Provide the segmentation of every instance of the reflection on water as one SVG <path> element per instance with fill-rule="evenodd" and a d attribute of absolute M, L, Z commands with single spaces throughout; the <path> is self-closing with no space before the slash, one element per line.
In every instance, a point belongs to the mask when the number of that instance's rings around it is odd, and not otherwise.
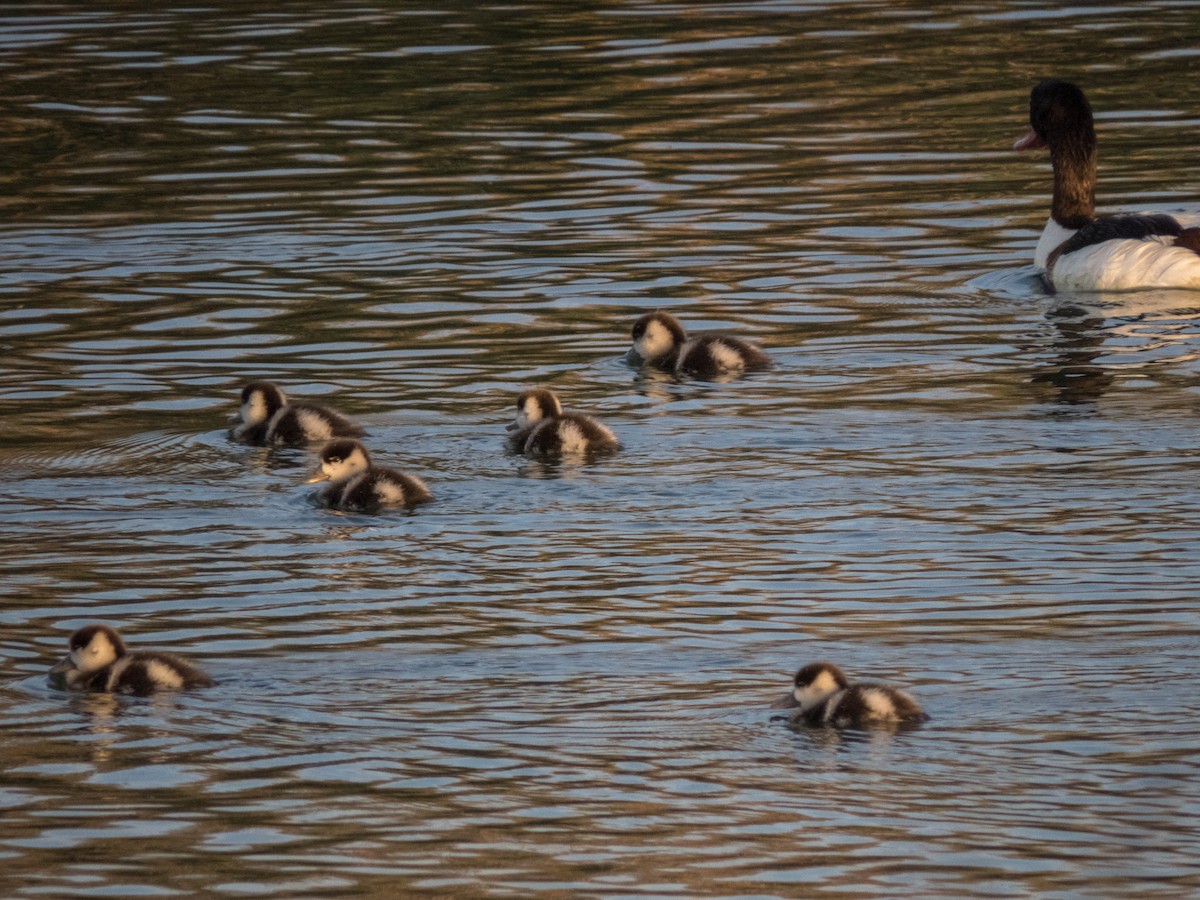
<path fill-rule="evenodd" d="M 0 412 L 5 426 L 0 605 L 0 881 L 5 895 L 192 892 L 291 896 L 334 893 L 961 896 L 1182 896 L 1199 891 L 1194 684 L 1200 502 L 1195 476 L 1196 296 L 1161 291 L 1118 297 L 1044 295 L 1028 264 L 1049 205 L 1049 168 L 1009 154 L 1033 81 L 1051 73 L 1084 81 L 1100 116 L 1102 208 L 1162 208 L 1195 201 L 1196 93 L 1189 4 L 1054 8 L 876 3 L 452 7 L 212 5 L 159 10 L 116 1 L 0 11 L 0 184 Z M 312 453 L 237 446 L 223 430 L 244 382 L 264 377 L 362 421 L 379 461 L 427 475 L 439 500 L 416 514 L 347 515 L 316 509 L 304 480 Z M 218 677 L 218 690 L 148 698 L 67 695 L 45 683 L 71 629 L 97 619 L 120 626 L 138 646 L 181 651 Z M 774 723 L 768 705 L 802 661 L 834 659 L 858 677 L 910 685 L 934 718 L 918 731 L 837 734 Z M 775 368 L 723 383 L 678 380 L 626 364 L 632 322 L 657 307 L 761 342 Z M 503 448 L 514 395 L 543 384 L 615 429 L 626 450 L 586 465 L 526 460 Z"/>

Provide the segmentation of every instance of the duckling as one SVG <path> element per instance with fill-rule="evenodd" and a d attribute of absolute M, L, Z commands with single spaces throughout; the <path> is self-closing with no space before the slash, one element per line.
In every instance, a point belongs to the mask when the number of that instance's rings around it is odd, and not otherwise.
<path fill-rule="evenodd" d="M 837 665 L 822 662 L 804 666 L 795 674 L 793 691 L 771 705 L 774 709 L 798 709 L 793 715 L 810 725 L 823 725 L 838 728 L 861 728 L 879 724 L 910 725 L 926 721 L 928 717 L 913 698 L 906 692 L 889 686 L 865 682 L 851 684 Z"/>
<path fill-rule="evenodd" d="M 433 496 L 421 479 L 393 469 L 373 465 L 369 453 L 361 443 L 352 439 L 339 439 L 325 445 L 320 454 L 320 471 L 306 483 L 332 481 L 319 494 L 320 503 L 329 508 L 350 511 L 370 511 L 386 505 L 412 506 L 431 501 Z"/>
<path fill-rule="evenodd" d="M 560 401 L 554 393 L 546 389 L 533 389 L 521 393 L 516 400 L 517 414 L 515 421 L 508 426 L 509 432 L 508 445 L 510 452 L 536 456 L 567 454 L 589 454 L 614 452 L 621 449 L 621 444 L 613 432 L 593 417 L 574 412 L 564 412 Z"/>
<path fill-rule="evenodd" d="M 675 317 L 663 311 L 657 311 L 641 316 L 632 329 L 633 344 L 632 353 L 644 363 L 681 375 L 689 375 L 708 380 L 726 374 L 769 367 L 771 363 L 770 357 L 756 345 L 738 338 L 723 334 L 711 333 L 688 338 L 683 327 Z"/>
<path fill-rule="evenodd" d="M 160 690 L 179 690 L 214 686 L 216 682 L 201 670 L 173 654 L 156 651 L 129 652 L 117 631 L 105 625 L 95 624 L 78 629 L 69 638 L 69 655 L 50 670 L 52 675 L 61 673 L 67 686 L 76 690 L 125 693 L 144 695 Z"/>
<path fill-rule="evenodd" d="M 301 446 L 310 442 L 341 437 L 362 437 L 367 433 L 356 424 L 338 413 L 317 404 L 305 402 L 289 402 L 283 390 L 273 383 L 260 381 L 247 384 L 241 392 L 241 408 L 231 419 L 235 424 L 230 436 L 243 443 Z"/>

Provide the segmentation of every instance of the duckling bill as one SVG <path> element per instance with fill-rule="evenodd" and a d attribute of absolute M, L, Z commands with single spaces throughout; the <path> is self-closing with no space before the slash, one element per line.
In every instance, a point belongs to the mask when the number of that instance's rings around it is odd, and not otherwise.
<path fill-rule="evenodd" d="M 111 627 L 95 624 L 77 630 L 69 638 L 69 655 L 50 670 L 51 675 L 61 675 L 66 686 L 73 690 L 144 695 L 163 690 L 183 690 L 215 686 L 216 682 L 200 669 L 173 654 L 159 651 L 128 651 L 119 633 Z"/>
<path fill-rule="evenodd" d="M 351 439 L 339 439 L 326 444 L 321 450 L 319 471 L 307 482 L 312 483 L 327 481 L 331 482 L 318 493 L 318 500 L 325 507 L 344 511 L 371 512 L 385 506 L 413 506 L 431 501 L 434 497 L 421 479 L 394 469 L 374 465 L 366 448 L 358 441 Z"/>
<path fill-rule="evenodd" d="M 839 728 L 864 728 L 876 725 L 914 725 L 927 720 L 927 716 L 913 697 L 905 691 L 889 686 L 867 682 L 851 683 L 839 667 L 831 663 L 823 662 L 804 666 L 795 675 L 792 690 L 781 699 L 772 704 L 772 708 L 793 710 L 792 716 L 809 725 Z"/>
<path fill-rule="evenodd" d="M 346 417 L 326 407 L 314 403 L 289 401 L 283 390 L 271 382 L 258 381 L 247 384 L 242 391 L 239 412 L 233 416 L 232 438 L 242 443 L 289 446 L 303 446 L 314 441 L 325 441 L 340 437 L 363 437 L 366 431 Z"/>
<path fill-rule="evenodd" d="M 611 430 L 593 417 L 578 412 L 565 412 L 559 399 L 552 391 L 545 389 L 533 389 L 521 393 L 516 400 L 517 416 L 508 427 L 510 433 L 507 443 L 510 452 L 534 456 L 576 455 L 610 453 L 622 449 L 619 440 Z"/>

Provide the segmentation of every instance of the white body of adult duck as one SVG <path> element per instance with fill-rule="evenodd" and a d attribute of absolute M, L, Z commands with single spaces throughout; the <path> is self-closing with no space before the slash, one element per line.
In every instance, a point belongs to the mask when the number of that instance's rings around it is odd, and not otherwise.
<path fill-rule="evenodd" d="M 314 441 L 324 441 L 341 437 L 361 437 L 366 433 L 362 428 L 337 412 L 315 403 L 303 402 L 290 402 L 281 388 L 270 382 L 251 382 L 242 389 L 240 410 L 233 418 L 232 438 L 243 443 L 301 446 Z"/>
<path fill-rule="evenodd" d="M 1125 291 L 1154 288 L 1200 289 L 1200 227 L 1200 214 L 1178 217 L 1165 214 L 1095 216 L 1096 138 L 1091 107 L 1079 86 L 1057 79 L 1046 79 L 1033 88 L 1030 99 L 1030 132 L 1013 144 L 1016 150 L 1049 148 L 1054 177 L 1051 215 L 1035 251 L 1035 265 L 1042 269 L 1047 286 L 1053 290 L 1094 291 Z"/>
<path fill-rule="evenodd" d="M 559 399 L 552 391 L 545 389 L 533 389 L 521 393 L 516 400 L 517 416 L 509 426 L 508 448 L 510 452 L 534 456 L 583 455 L 615 452 L 621 449 L 620 441 L 611 430 L 593 417 L 580 413 L 564 411 Z"/>
<path fill-rule="evenodd" d="M 794 710 L 794 716 L 810 725 L 840 728 L 862 728 L 874 725 L 915 725 L 928 719 L 916 701 L 905 691 L 885 685 L 863 682 L 851 684 L 839 667 L 823 661 L 805 666 L 795 674 L 793 689 L 781 699 L 772 704 L 772 708 Z"/>
<path fill-rule="evenodd" d="M 329 443 L 321 449 L 319 470 L 308 482 L 331 481 L 317 496 L 321 504 L 329 508 L 347 511 L 369 512 L 385 506 L 413 506 L 431 501 L 434 497 L 421 479 L 394 469 L 374 465 L 366 448 L 358 441 L 351 439 L 339 439 Z"/>
<path fill-rule="evenodd" d="M 52 675 L 61 674 L 67 687 L 77 690 L 124 693 L 144 695 L 163 690 L 180 690 L 214 686 L 215 682 L 204 672 L 173 654 L 157 651 L 128 652 L 119 632 L 108 626 L 96 624 L 79 629 L 69 638 L 69 655 L 50 670 Z"/>

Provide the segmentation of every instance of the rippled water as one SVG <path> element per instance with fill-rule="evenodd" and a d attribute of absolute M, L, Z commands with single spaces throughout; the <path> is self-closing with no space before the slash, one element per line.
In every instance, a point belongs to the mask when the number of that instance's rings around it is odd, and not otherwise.
<path fill-rule="evenodd" d="M 113 2 L 6 5 L 0 24 L 0 406 L 4 425 L 0 623 L 0 884 L 3 895 L 334 895 L 1181 896 L 1200 892 L 1197 618 L 1199 294 L 1045 297 L 1028 265 L 1051 190 L 1046 159 L 1012 154 L 1032 82 L 1051 73 L 1082 82 L 1099 114 L 1102 208 L 1167 209 L 1197 201 L 1200 104 L 1195 4 L 615 3 L 604 5 L 214 4 L 170 10 Z M 364 422 L 377 458 L 426 477 L 439 501 L 412 514 L 342 515 L 315 508 L 303 481 L 310 454 L 239 447 L 223 431 L 242 382 L 263 376 Z M 72 628 L 98 619 L 121 627 L 138 646 L 176 648 L 218 676 L 220 689 L 146 699 L 67 695 L 45 684 Z M 910 687 L 934 717 L 923 729 L 894 735 L 788 729 L 767 710 L 798 664 L 823 658 Z M 734 327 L 770 349 L 776 368 L 732 383 L 673 382 L 622 362 L 634 318 L 667 307 L 695 327 Z M 541 383 L 613 426 L 627 450 L 591 465 L 533 463 L 502 452 L 515 391 Z"/>

